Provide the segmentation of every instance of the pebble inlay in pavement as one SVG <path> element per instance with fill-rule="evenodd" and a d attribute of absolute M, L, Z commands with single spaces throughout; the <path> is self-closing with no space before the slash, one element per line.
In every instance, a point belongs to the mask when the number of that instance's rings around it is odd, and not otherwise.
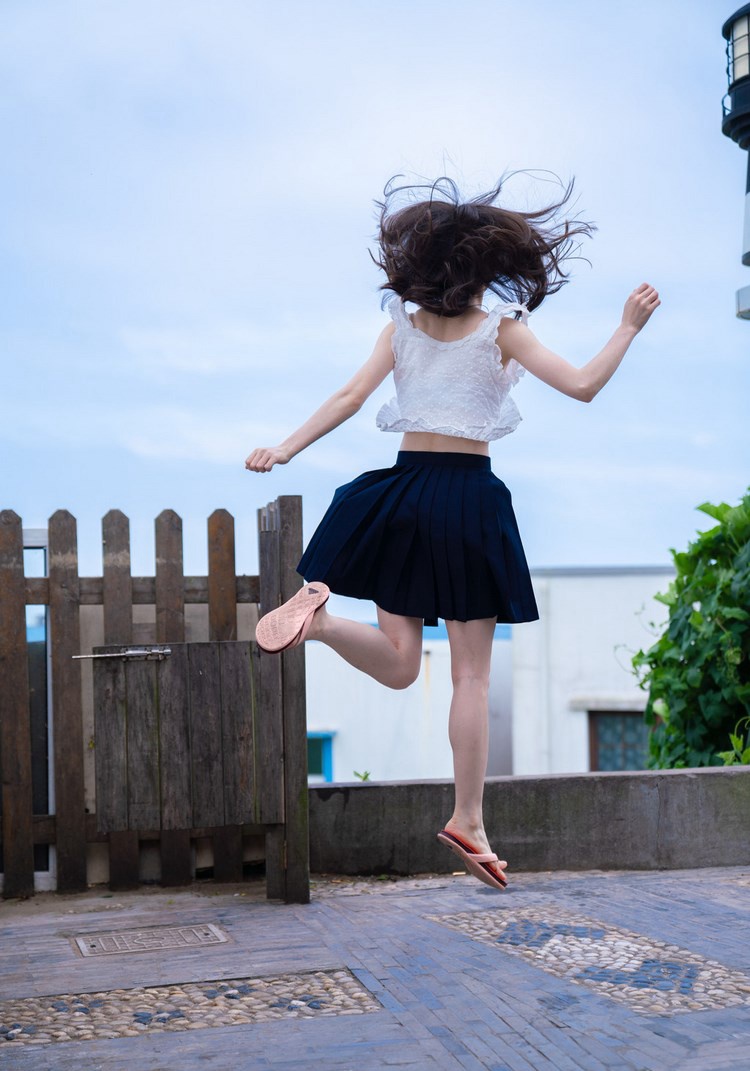
<path fill-rule="evenodd" d="M 358 1014 L 381 1010 L 381 1005 L 347 969 L 297 974 L 162 986 L 149 988 L 123 989 L 77 995 L 68 994 L 0 1001 L 0 1053 L 4 1042 L 19 1044 L 47 1044 L 61 1041 L 132 1036 L 286 1019 Z"/>
<path fill-rule="evenodd" d="M 750 1004 L 750 976 L 682 948 L 559 909 L 530 908 L 474 912 L 429 917 L 484 943 L 490 943 L 513 955 L 519 956 L 550 973 L 587 987 L 626 1005 L 634 1011 L 648 1015 L 719 1009 Z"/>
<path fill-rule="evenodd" d="M 214 924 L 202 924 L 173 927 L 156 927 L 140 929 L 114 931 L 77 937 L 73 939 L 74 947 L 85 957 L 163 950 L 173 950 L 186 947 L 192 948 L 198 945 L 213 945 L 226 942 L 229 937 Z"/>

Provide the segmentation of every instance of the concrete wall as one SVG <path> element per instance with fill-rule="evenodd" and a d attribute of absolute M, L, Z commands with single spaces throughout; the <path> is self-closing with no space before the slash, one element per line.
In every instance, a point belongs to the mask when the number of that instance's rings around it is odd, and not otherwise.
<path fill-rule="evenodd" d="M 679 771 L 655 771 L 628 773 L 592 773 L 572 776 L 506 777 L 489 779 L 485 793 L 485 821 L 492 848 L 509 861 L 509 871 L 688 868 L 750 864 L 750 767 L 732 767 Z M 454 787 L 450 781 L 425 781 L 408 783 L 333 784 L 310 789 L 311 868 L 315 872 L 353 874 L 450 872 L 459 868 L 457 858 L 436 840 L 436 834 L 451 814 Z"/>

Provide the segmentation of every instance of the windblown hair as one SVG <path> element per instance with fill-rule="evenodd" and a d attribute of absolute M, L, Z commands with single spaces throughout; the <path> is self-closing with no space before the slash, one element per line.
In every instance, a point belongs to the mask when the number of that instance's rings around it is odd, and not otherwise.
<path fill-rule="evenodd" d="M 559 201 L 532 212 L 513 211 L 496 204 L 505 180 L 504 176 L 492 190 L 462 203 L 456 183 L 444 176 L 428 186 L 396 186 L 394 178 L 386 185 L 383 202 L 376 202 L 380 211 L 378 239 L 380 256 L 372 258 L 388 277 L 381 289 L 391 291 L 435 314 L 450 317 L 462 314 L 482 289 L 489 289 L 503 300 L 526 304 L 530 310 L 537 308 L 548 294 L 556 293 L 566 283 L 565 261 L 578 253 L 578 236 L 591 236 L 595 225 L 576 218 L 563 218 L 561 211 L 571 199 L 573 182 L 564 187 Z M 393 200 L 402 193 L 412 194 L 423 189 L 430 190 L 429 197 L 395 210 Z"/>

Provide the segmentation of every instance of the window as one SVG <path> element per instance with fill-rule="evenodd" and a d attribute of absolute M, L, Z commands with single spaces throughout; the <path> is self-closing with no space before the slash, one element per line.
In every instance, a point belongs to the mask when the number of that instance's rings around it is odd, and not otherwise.
<path fill-rule="evenodd" d="M 333 759 L 332 748 L 334 732 L 308 732 L 307 737 L 308 772 L 308 782 L 312 784 L 329 782 L 333 781 Z"/>
<path fill-rule="evenodd" d="M 589 711 L 590 771 L 619 771 L 645 769 L 648 751 L 649 728 L 644 722 L 642 712 L 622 711 Z"/>

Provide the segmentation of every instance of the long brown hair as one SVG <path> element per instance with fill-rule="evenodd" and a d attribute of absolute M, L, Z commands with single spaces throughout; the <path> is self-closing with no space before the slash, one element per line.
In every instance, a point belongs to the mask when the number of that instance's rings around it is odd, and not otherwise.
<path fill-rule="evenodd" d="M 561 199 L 534 212 L 513 211 L 496 204 L 507 176 L 503 177 L 492 190 L 463 202 L 456 184 L 445 176 L 426 186 L 396 186 L 397 176 L 385 186 L 383 202 L 375 202 L 380 210 L 378 235 L 379 255 L 372 258 L 385 272 L 388 280 L 380 288 L 392 291 L 434 313 L 448 317 L 460 315 L 484 288 L 492 291 L 503 300 L 526 304 L 530 310 L 537 308 L 548 294 L 555 293 L 568 280 L 563 263 L 578 251 L 577 237 L 591 235 L 595 226 L 576 217 L 564 218 L 560 213 L 573 194 L 573 181 L 563 187 Z M 392 206 L 395 197 L 424 189 L 429 190 L 429 196 L 395 210 Z"/>

